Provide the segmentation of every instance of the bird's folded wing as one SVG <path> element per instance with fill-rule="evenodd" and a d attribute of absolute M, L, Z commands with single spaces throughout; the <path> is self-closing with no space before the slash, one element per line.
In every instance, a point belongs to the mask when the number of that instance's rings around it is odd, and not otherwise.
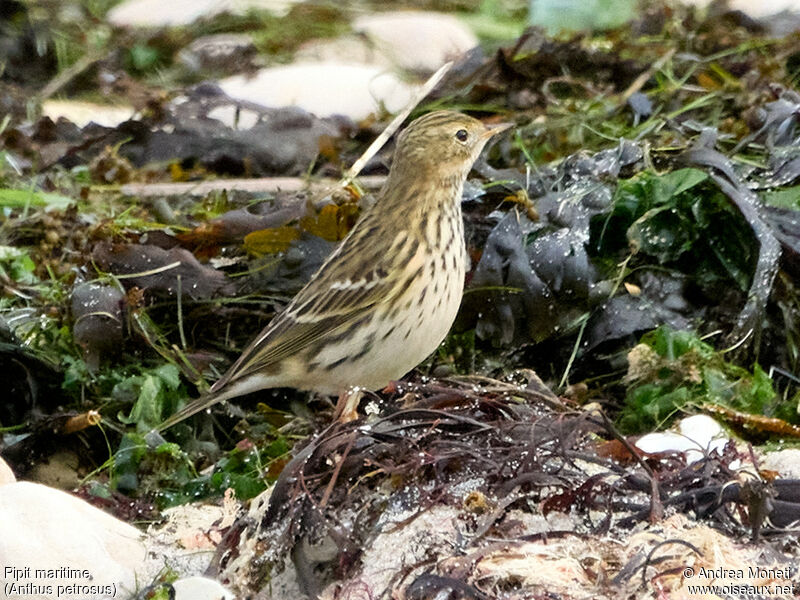
<path fill-rule="evenodd" d="M 358 326 L 360 321 L 369 315 L 377 304 L 391 301 L 402 289 L 400 279 L 395 271 L 387 273 L 380 269 L 374 269 L 355 281 L 324 276 L 314 280 L 300 292 L 285 310 L 277 316 L 257 338 L 253 340 L 233 366 L 211 389 L 216 392 L 232 381 L 241 379 L 279 362 L 315 344 L 325 345 L 327 338 L 331 339 L 352 326 Z"/>

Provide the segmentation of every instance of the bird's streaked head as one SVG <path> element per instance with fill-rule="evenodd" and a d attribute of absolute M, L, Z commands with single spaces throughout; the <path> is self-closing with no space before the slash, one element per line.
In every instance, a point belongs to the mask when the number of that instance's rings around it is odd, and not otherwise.
<path fill-rule="evenodd" d="M 453 111 L 437 111 L 425 115 L 415 120 L 399 135 L 392 166 L 392 170 L 429 172 L 435 170 L 445 176 L 462 174 L 465 176 L 489 139 L 494 135 L 508 128 L 511 124 L 505 124 L 488 127 L 478 120 L 467 115 Z"/>

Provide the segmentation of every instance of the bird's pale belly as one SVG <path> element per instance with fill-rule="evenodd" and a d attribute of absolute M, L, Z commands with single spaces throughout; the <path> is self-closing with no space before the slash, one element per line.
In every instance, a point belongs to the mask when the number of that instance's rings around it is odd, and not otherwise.
<path fill-rule="evenodd" d="M 434 351 L 445 338 L 457 314 L 463 293 L 464 271 L 463 246 L 454 243 L 451 252 L 457 253 L 455 258 L 445 257 L 456 269 L 436 270 L 442 266 L 442 257 L 437 257 L 438 264 L 427 263 L 426 267 L 428 274 L 435 270 L 442 276 L 434 278 L 423 277 L 413 283 L 391 306 L 376 312 L 370 326 L 365 325 L 358 328 L 351 343 L 345 348 L 341 346 L 325 348 L 307 362 L 318 366 L 304 375 L 304 381 L 296 386 L 329 394 L 338 394 L 350 387 L 357 386 L 370 390 L 380 389 L 409 372 Z"/>

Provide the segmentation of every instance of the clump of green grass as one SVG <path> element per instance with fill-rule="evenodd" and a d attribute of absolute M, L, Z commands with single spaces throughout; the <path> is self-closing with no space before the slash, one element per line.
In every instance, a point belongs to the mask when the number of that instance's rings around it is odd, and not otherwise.
<path fill-rule="evenodd" d="M 726 361 L 724 353 L 716 350 L 692 332 L 678 331 L 663 326 L 642 337 L 641 343 L 629 353 L 629 370 L 626 378 L 627 390 L 623 408 L 617 421 L 623 431 L 632 433 L 664 428 L 676 415 L 700 411 L 709 406 L 720 406 L 747 413 L 780 418 L 793 423 L 798 422 L 797 402 L 784 402 L 774 391 L 771 379 L 757 363 L 749 370 Z"/>

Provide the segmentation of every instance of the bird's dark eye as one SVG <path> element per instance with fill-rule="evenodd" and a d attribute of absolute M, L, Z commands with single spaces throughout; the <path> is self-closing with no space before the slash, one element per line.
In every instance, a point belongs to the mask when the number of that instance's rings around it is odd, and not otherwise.
<path fill-rule="evenodd" d="M 461 129 L 456 132 L 455 137 L 461 142 L 465 142 L 468 138 L 468 133 L 465 129 Z"/>

